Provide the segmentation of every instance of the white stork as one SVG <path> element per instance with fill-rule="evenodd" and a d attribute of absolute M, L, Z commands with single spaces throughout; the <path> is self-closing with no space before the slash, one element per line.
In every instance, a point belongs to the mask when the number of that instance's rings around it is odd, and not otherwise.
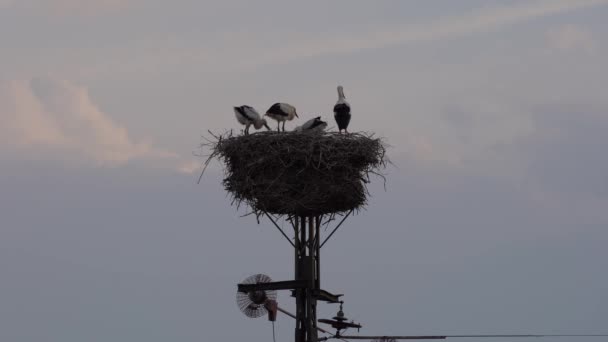
<path fill-rule="evenodd" d="M 325 130 L 328 124 L 324 121 L 322 121 L 320 116 L 309 120 L 302 125 L 295 128 L 294 131 L 299 132 L 321 132 Z"/>
<path fill-rule="evenodd" d="M 285 103 L 275 103 L 268 109 L 265 115 L 268 116 L 277 121 L 277 131 L 281 131 L 279 129 L 280 122 L 283 122 L 282 130 L 285 131 L 285 122 L 290 121 L 294 119 L 294 117 L 298 117 L 295 107 L 289 104 Z"/>
<path fill-rule="evenodd" d="M 253 107 L 245 105 L 234 107 L 235 115 L 239 123 L 245 125 L 244 135 L 248 135 L 250 126 L 252 125 L 258 130 L 264 126 L 269 130 L 271 129 L 267 124 L 266 120 L 261 117 L 260 115 Z"/>
<path fill-rule="evenodd" d="M 342 86 L 338 86 L 337 89 L 339 98 L 334 107 L 334 117 L 339 129 L 340 134 L 343 130 L 348 133 L 347 129 L 351 118 L 351 112 L 350 104 L 346 101 Z"/>

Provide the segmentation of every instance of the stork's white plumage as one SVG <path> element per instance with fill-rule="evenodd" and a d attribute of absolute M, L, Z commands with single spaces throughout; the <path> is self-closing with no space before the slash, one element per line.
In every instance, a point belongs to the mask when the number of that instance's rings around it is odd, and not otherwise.
<path fill-rule="evenodd" d="M 343 129 L 347 133 L 348 133 L 347 129 L 350 122 L 351 116 L 351 109 L 350 104 L 346 101 L 342 86 L 337 86 L 338 96 L 338 100 L 334 107 L 334 117 L 338 126 L 340 133 Z"/>
<path fill-rule="evenodd" d="M 321 132 L 325 130 L 328 124 L 324 121 L 322 121 L 320 116 L 309 120 L 302 125 L 295 128 L 294 131 L 301 132 Z"/>
<path fill-rule="evenodd" d="M 277 131 L 280 131 L 279 127 L 281 122 L 283 122 L 282 129 L 285 132 L 285 122 L 290 121 L 294 119 L 294 117 L 298 117 L 295 107 L 289 104 L 285 103 L 275 103 L 268 109 L 265 115 L 277 121 Z"/>
<path fill-rule="evenodd" d="M 260 115 L 253 107 L 245 105 L 241 105 L 243 106 L 234 107 L 234 111 L 238 122 L 246 126 L 244 131 L 245 135 L 249 134 L 249 129 L 252 124 L 256 130 L 257 128 L 258 130 L 264 126 L 269 130 L 271 129 L 267 124 L 266 120 L 261 117 Z"/>

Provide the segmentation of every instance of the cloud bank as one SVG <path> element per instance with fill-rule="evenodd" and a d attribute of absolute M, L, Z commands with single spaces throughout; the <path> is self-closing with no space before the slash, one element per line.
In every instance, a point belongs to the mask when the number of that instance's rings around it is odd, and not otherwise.
<path fill-rule="evenodd" d="M 129 134 L 127 128 L 116 122 L 99 108 L 92 101 L 86 88 L 67 81 L 51 78 L 35 78 L 28 80 L 13 80 L 0 83 L 0 142 L 3 150 L 15 150 L 22 154 L 34 151 L 43 151 L 64 159 L 85 159 L 103 165 L 120 165 L 134 159 L 172 159 L 178 157 L 174 153 L 154 146 L 150 143 L 134 140 Z"/>

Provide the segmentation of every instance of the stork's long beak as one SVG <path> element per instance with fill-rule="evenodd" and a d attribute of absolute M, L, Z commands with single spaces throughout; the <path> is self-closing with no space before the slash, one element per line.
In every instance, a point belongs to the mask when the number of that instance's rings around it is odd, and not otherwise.
<path fill-rule="evenodd" d="M 294 113 L 296 117 L 300 118 L 299 117 L 298 114 L 296 113 L 298 112 Z"/>
<path fill-rule="evenodd" d="M 273 130 L 266 124 L 264 124 L 264 127 L 266 127 L 268 131 Z"/>

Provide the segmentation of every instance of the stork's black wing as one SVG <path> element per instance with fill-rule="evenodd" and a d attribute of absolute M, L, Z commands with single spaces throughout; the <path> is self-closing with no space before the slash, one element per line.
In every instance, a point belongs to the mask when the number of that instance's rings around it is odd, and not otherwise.
<path fill-rule="evenodd" d="M 350 109 L 350 108 L 347 104 L 339 103 L 334 106 L 334 117 L 338 126 L 339 130 L 346 129 L 347 129 L 348 126 L 351 118 Z"/>
<path fill-rule="evenodd" d="M 248 106 L 243 105 L 245 106 L 235 107 L 234 107 L 237 112 L 248 120 L 251 121 L 253 121 L 253 117 L 252 119 L 247 113 L 246 108 L 252 108 Z"/>
<path fill-rule="evenodd" d="M 344 103 L 339 103 L 334 106 L 334 112 L 335 114 L 342 113 L 346 113 L 350 114 L 350 106 Z"/>
<path fill-rule="evenodd" d="M 319 126 L 326 124 L 326 123 L 319 118 L 315 118 L 312 124 L 309 128 L 309 129 L 313 129 Z"/>
<path fill-rule="evenodd" d="M 281 107 L 280 104 L 281 103 L 276 103 L 272 105 L 267 111 L 268 114 L 271 114 L 283 116 L 288 116 L 288 113 L 284 112 Z"/>

